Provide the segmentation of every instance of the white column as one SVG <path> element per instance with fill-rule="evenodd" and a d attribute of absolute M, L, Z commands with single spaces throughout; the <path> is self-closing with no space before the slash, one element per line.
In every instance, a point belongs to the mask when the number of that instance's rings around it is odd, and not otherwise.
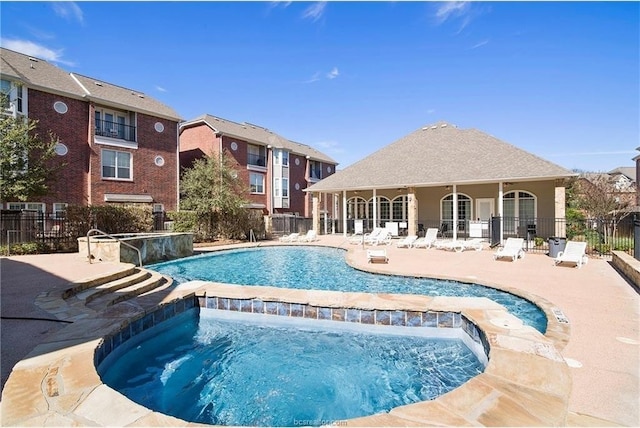
<path fill-rule="evenodd" d="M 503 182 L 499 182 L 498 197 L 498 215 L 500 218 L 500 233 L 499 235 L 500 243 L 502 243 L 504 239 L 504 225 L 503 204 L 504 200 L 503 199 L 504 191 L 503 186 Z"/>
<path fill-rule="evenodd" d="M 332 213 L 332 234 L 336 233 L 335 225 L 336 227 L 336 221 L 338 217 L 338 211 L 339 213 L 338 204 L 338 194 L 334 192 L 333 197 L 333 205 L 334 205 Z"/>
<path fill-rule="evenodd" d="M 377 194 L 377 190 L 373 188 L 373 227 L 374 229 L 377 225 L 378 221 L 378 207 Z"/>
<path fill-rule="evenodd" d="M 346 237 L 347 235 L 347 201 L 346 190 L 344 190 L 343 193 L 343 213 L 342 217 L 343 221 L 343 236 Z"/>
<path fill-rule="evenodd" d="M 322 195 L 323 199 L 324 217 L 324 235 L 328 234 L 328 219 L 327 200 L 327 193 L 323 193 Z"/>
<path fill-rule="evenodd" d="M 453 230 L 452 239 L 455 240 L 457 239 L 457 235 L 458 215 L 458 204 L 457 185 L 454 184 L 452 188 L 453 190 Z"/>

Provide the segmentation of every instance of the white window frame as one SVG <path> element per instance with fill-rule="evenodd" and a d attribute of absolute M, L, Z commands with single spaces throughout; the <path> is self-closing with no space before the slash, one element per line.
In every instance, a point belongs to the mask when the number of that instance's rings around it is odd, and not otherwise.
<path fill-rule="evenodd" d="M 6 205 L 7 209 L 12 210 L 27 210 L 36 211 L 44 213 L 46 212 L 46 204 L 39 202 L 8 202 Z"/>
<path fill-rule="evenodd" d="M 274 197 L 280 197 L 280 179 L 278 178 L 274 178 Z"/>
<path fill-rule="evenodd" d="M 101 178 L 106 180 L 129 181 L 133 181 L 133 157 L 131 152 L 119 151 L 118 150 L 102 149 L 101 152 Z M 118 164 L 118 160 L 119 156 L 129 156 L 129 165 L 128 169 L 129 173 L 129 177 L 125 178 L 119 177 L 118 174 L 119 169 Z M 115 155 L 115 166 L 107 165 L 106 166 L 104 162 L 105 156 L 104 157 L 105 152 L 113 152 Z M 113 177 L 104 175 L 104 170 L 105 166 L 111 167 L 115 167 L 115 176 Z"/>
<path fill-rule="evenodd" d="M 156 203 L 152 205 L 154 206 L 153 207 L 152 212 L 155 213 L 164 212 L 164 205 L 160 203 Z"/>
<path fill-rule="evenodd" d="M 0 89 L 8 98 L 8 106 L 1 108 L 6 112 L 13 114 L 11 115 L 22 114 L 26 114 L 27 108 L 27 95 L 26 89 L 22 84 L 6 79 L 1 79 Z"/>
<path fill-rule="evenodd" d="M 288 179 L 289 178 L 282 178 L 282 197 L 285 198 L 289 196 Z"/>
<path fill-rule="evenodd" d="M 265 194 L 265 174 L 250 172 L 250 192 L 253 194 Z M 259 183 L 256 181 L 260 181 Z"/>
<path fill-rule="evenodd" d="M 55 219 L 61 219 L 65 217 L 64 213 L 66 212 L 66 209 L 68 205 L 67 203 L 53 203 L 53 211 L 51 217 Z"/>
<path fill-rule="evenodd" d="M 462 193 L 457 193 L 457 199 L 458 209 L 457 211 L 458 231 L 460 231 L 460 225 L 472 220 L 473 220 L 473 199 L 469 195 Z M 440 200 L 440 223 L 447 223 L 449 227 L 448 231 L 451 232 L 453 229 L 453 193 L 449 193 Z M 445 218 L 444 205 L 446 203 L 451 203 L 451 210 L 452 218 Z M 462 211 L 459 205 L 468 203 L 467 212 L 464 212 L 464 216 L 462 216 Z M 447 199 L 451 196 L 451 200 Z"/>

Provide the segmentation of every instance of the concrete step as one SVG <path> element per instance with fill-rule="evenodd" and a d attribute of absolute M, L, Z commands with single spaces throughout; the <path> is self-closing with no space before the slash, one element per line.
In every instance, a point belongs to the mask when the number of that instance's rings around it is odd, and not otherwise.
<path fill-rule="evenodd" d="M 87 303 L 87 307 L 97 311 L 99 311 L 109 306 L 134 298 L 157 288 L 163 285 L 167 282 L 166 278 L 160 274 L 155 272 L 149 272 L 150 276 L 143 280 L 100 296 Z"/>
<path fill-rule="evenodd" d="M 150 277 L 151 277 L 151 272 L 135 268 L 132 273 L 127 276 L 99 285 L 90 288 L 76 294 L 77 298 L 84 301 L 85 305 L 99 297 L 105 295 L 141 282 Z"/>
<path fill-rule="evenodd" d="M 105 284 L 132 275 L 137 269 L 134 265 L 128 264 L 121 270 L 108 274 L 73 282 L 70 287 L 64 290 L 61 296 L 63 299 L 67 299 L 78 294 L 85 290 Z"/>

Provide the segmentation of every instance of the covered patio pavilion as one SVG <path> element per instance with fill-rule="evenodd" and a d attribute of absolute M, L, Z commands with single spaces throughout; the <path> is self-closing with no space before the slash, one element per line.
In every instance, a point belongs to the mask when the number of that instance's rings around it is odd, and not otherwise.
<path fill-rule="evenodd" d="M 342 233 L 355 232 L 350 221 L 363 220 L 368 227 L 384 227 L 386 223 L 399 224 L 407 235 L 416 235 L 424 227 L 444 227 L 455 241 L 464 230 L 466 236 L 487 237 L 491 217 L 500 217 L 499 240 L 503 240 L 505 235 L 516 234 L 520 227 L 537 228 L 537 234 L 544 236 L 565 236 L 564 223 L 565 213 L 565 188 L 567 179 L 578 175 L 566 169 L 476 129 L 460 129 L 446 122 L 438 123 L 422 127 L 306 189 L 313 194 L 313 215 L 314 229 L 330 233 L 327 218 L 320 211 L 327 212 L 328 195 L 333 193 L 335 203 L 334 212 L 339 212 Z M 539 219 L 554 219 L 537 225 Z M 324 216 L 324 227 L 320 224 Z"/>

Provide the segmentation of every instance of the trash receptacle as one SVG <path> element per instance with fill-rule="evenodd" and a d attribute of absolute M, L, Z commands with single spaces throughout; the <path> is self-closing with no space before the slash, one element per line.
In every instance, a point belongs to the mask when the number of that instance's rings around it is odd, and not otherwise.
<path fill-rule="evenodd" d="M 548 255 L 551 257 L 556 258 L 560 252 L 565 250 L 566 244 L 566 238 L 560 237 L 550 237 L 548 241 L 549 247 L 549 251 Z"/>

